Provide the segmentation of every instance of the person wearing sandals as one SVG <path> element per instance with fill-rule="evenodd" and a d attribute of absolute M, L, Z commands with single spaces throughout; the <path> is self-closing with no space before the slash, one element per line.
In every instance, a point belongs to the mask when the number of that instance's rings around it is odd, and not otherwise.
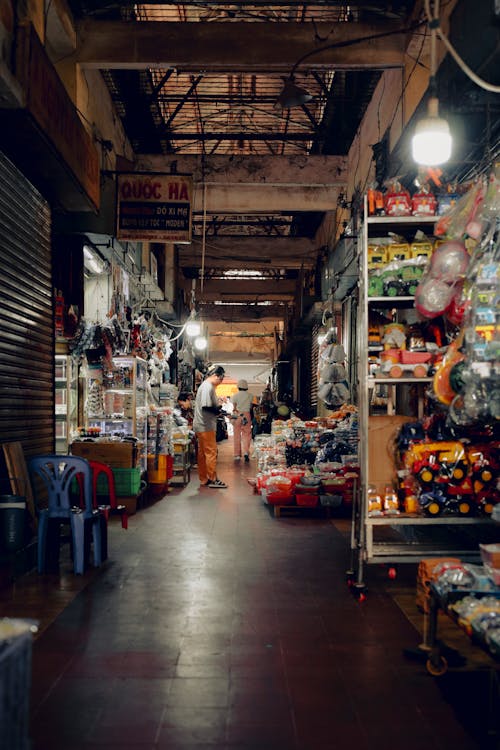
<path fill-rule="evenodd" d="M 248 390 L 248 382 L 244 379 L 240 379 L 237 384 L 238 392 L 233 395 L 232 400 L 234 408 L 231 417 L 234 421 L 233 429 L 234 455 L 235 460 L 240 460 L 243 451 L 244 460 L 248 463 L 252 436 L 252 418 L 253 396 Z"/>
<path fill-rule="evenodd" d="M 216 386 L 222 382 L 225 372 L 221 366 L 213 365 L 208 370 L 204 380 L 199 387 L 196 396 L 194 407 L 193 428 L 196 434 L 198 449 L 198 473 L 201 486 L 221 489 L 227 487 L 226 483 L 219 479 L 216 472 L 217 456 L 216 430 L 217 422 L 217 417 L 222 410 L 216 394 Z"/>

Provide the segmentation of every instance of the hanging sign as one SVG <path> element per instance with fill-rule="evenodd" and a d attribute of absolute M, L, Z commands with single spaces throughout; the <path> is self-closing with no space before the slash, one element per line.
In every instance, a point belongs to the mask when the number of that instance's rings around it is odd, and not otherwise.
<path fill-rule="evenodd" d="M 193 188 L 192 175 L 146 173 L 120 173 L 117 180 L 117 224 L 116 235 L 118 239 L 136 241 L 146 240 L 185 243 L 191 243 L 191 209 Z"/>

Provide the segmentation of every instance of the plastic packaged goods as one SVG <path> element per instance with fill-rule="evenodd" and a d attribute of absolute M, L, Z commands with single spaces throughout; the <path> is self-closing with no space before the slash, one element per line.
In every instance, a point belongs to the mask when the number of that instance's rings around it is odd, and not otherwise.
<path fill-rule="evenodd" d="M 386 515 L 398 515 L 400 512 L 399 508 L 399 504 L 397 494 L 391 484 L 387 484 L 384 489 L 383 500 L 383 510 Z"/>
<path fill-rule="evenodd" d="M 368 514 L 370 517 L 383 516 L 383 507 L 382 498 L 374 485 L 369 485 L 367 492 L 367 500 Z"/>

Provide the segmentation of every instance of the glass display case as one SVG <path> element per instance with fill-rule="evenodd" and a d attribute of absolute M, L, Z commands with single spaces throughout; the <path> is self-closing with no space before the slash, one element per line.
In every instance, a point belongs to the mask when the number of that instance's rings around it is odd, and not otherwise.
<path fill-rule="evenodd" d="M 112 367 L 107 369 L 102 366 L 88 368 L 85 379 L 84 421 L 85 429 L 101 437 L 116 438 L 136 438 L 139 445 L 139 465 L 144 472 L 147 467 L 146 447 L 147 443 L 147 399 L 146 395 L 147 377 L 147 366 L 145 360 L 132 355 L 119 355 L 112 358 Z"/>
<path fill-rule="evenodd" d="M 70 356 L 63 354 L 55 354 L 55 450 L 57 454 L 67 454 L 69 446 L 76 432 L 78 423 L 78 367 L 73 362 Z"/>

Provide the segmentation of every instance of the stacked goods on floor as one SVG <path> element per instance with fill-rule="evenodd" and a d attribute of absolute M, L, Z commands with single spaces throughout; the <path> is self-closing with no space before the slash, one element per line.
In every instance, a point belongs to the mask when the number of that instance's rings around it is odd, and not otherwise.
<path fill-rule="evenodd" d="M 335 419 L 302 421 L 294 418 L 284 422 L 278 420 L 273 422 L 271 436 L 258 436 L 255 441 L 255 452 L 258 459 L 259 471 L 255 480 L 255 489 L 267 505 L 286 506 L 293 505 L 310 508 L 321 506 L 346 508 L 352 504 L 354 484 L 358 477 L 357 450 L 357 417 L 355 408 L 349 406 Z"/>
<path fill-rule="evenodd" d="M 500 544 L 481 545 L 482 565 L 473 565 L 460 561 L 444 561 L 436 565 L 432 572 L 432 581 L 430 585 L 430 594 L 437 599 L 438 603 L 473 640 L 477 644 L 496 658 L 500 658 Z M 443 667 L 439 673 L 446 670 L 446 661 Z"/>

